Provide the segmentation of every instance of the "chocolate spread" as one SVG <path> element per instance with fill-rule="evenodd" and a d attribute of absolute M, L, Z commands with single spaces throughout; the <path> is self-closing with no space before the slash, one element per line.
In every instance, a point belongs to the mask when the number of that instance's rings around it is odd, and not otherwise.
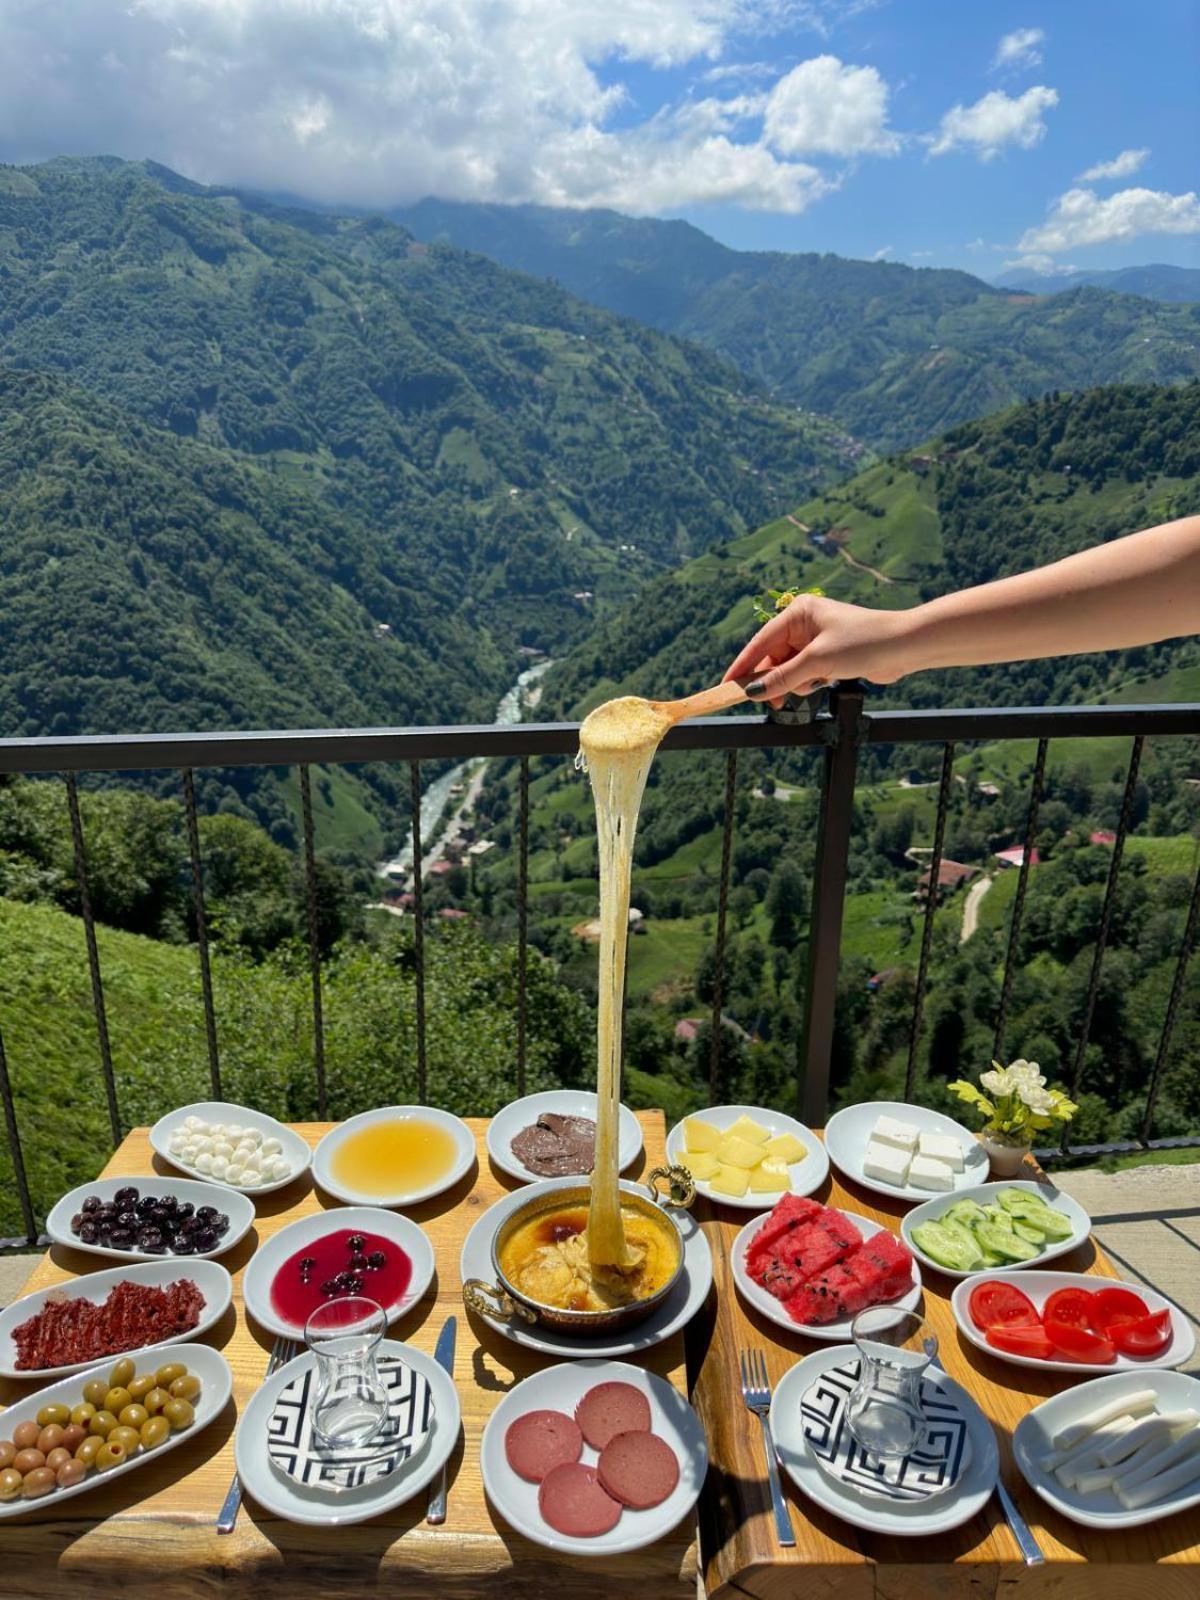
<path fill-rule="evenodd" d="M 594 1120 L 586 1117 L 546 1112 L 539 1116 L 536 1122 L 516 1135 L 511 1142 L 511 1151 L 530 1171 L 541 1177 L 553 1177 L 589 1174 L 593 1169 L 596 1128 Z"/>

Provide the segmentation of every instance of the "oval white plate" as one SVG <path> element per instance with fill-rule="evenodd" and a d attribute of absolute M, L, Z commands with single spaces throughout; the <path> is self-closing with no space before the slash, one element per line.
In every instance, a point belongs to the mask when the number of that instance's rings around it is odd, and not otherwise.
<path fill-rule="evenodd" d="M 486 1317 L 480 1320 L 514 1342 L 556 1357 L 573 1359 L 622 1356 L 654 1346 L 687 1324 L 702 1306 L 712 1284 L 712 1256 L 707 1240 L 693 1217 L 678 1210 L 672 1213 L 680 1223 L 684 1244 L 684 1266 L 679 1280 L 670 1294 L 651 1315 L 622 1334 L 603 1339 L 580 1339 L 518 1321 Z M 496 1281 L 490 1249 L 497 1228 L 506 1217 L 531 1199 L 527 1188 L 510 1193 L 490 1207 L 468 1233 L 460 1257 L 460 1279 L 478 1277 L 489 1283 Z M 541 1181 L 546 1192 L 580 1185 L 578 1177 Z M 645 1187 L 626 1180 L 620 1185 L 627 1191 L 646 1195 Z"/>
<path fill-rule="evenodd" d="M 1118 1351 L 1113 1362 L 1101 1366 L 1063 1359 L 1045 1359 L 1014 1354 L 992 1347 L 972 1319 L 968 1307 L 970 1292 L 977 1284 L 995 1278 L 1001 1280 L 1015 1277 L 1011 1269 L 973 1273 L 956 1285 L 950 1302 L 958 1326 L 968 1340 L 989 1355 L 1021 1366 L 1052 1372 L 1072 1378 L 1090 1378 L 1101 1372 L 1143 1371 L 1180 1366 L 1191 1357 L 1196 1343 L 1188 1320 L 1181 1311 L 1161 1295 L 1142 1285 L 1096 1275 L 1050 1271 L 1024 1274 L 1014 1283 L 1031 1301 L 1039 1313 L 1051 1293 L 1062 1288 L 1098 1289 L 1118 1286 L 1137 1294 L 1146 1304 L 1150 1313 L 1170 1309 L 1173 1338 L 1163 1355 L 1150 1359 L 1134 1359 Z"/>
<path fill-rule="evenodd" d="M 536 1543 L 554 1551 L 584 1556 L 607 1557 L 640 1549 L 667 1535 L 694 1507 L 708 1469 L 704 1431 L 689 1402 L 661 1377 L 624 1362 L 588 1360 L 559 1364 L 530 1375 L 505 1394 L 487 1421 L 481 1441 L 480 1458 L 483 1483 L 490 1502 L 512 1527 Z M 553 1529 L 543 1518 L 538 1507 L 539 1485 L 521 1478 L 509 1465 L 504 1448 L 505 1433 L 511 1424 L 531 1410 L 550 1409 L 573 1415 L 579 1400 L 595 1385 L 613 1380 L 633 1385 L 648 1397 L 652 1431 L 671 1447 L 679 1462 L 680 1476 L 674 1490 L 661 1504 L 646 1510 L 624 1509 L 611 1531 L 593 1538 L 564 1535 Z M 594 1466 L 599 1453 L 585 1444 L 581 1462 Z"/>
<path fill-rule="evenodd" d="M 100 1305 L 118 1283 L 125 1281 L 163 1288 L 182 1279 L 191 1279 L 205 1299 L 198 1325 L 187 1333 L 128 1350 L 121 1349 L 102 1359 L 114 1362 L 125 1354 L 134 1354 L 202 1336 L 217 1322 L 231 1303 L 232 1285 L 229 1273 L 220 1264 L 204 1258 L 158 1257 L 153 1260 L 89 1274 L 27 1295 L 0 1311 L 0 1377 L 41 1381 L 84 1371 L 98 1363 L 92 1360 L 48 1368 L 17 1369 L 13 1330 L 37 1314 L 50 1298 L 85 1299 Z"/>
<path fill-rule="evenodd" d="M 1040 1197 L 1050 1206 L 1069 1217 L 1076 1228 L 1071 1238 L 1060 1242 L 1047 1242 L 1037 1257 L 1027 1262 L 1013 1262 L 998 1270 L 1019 1270 L 1041 1266 L 1072 1251 L 1090 1236 L 1091 1218 L 1077 1201 L 1046 1183 L 1017 1179 L 983 1184 L 934 1197 L 906 1214 L 901 1220 L 901 1235 L 912 1252 L 926 1266 L 948 1277 L 957 1279 L 980 1275 L 983 1269 L 977 1268 L 969 1273 L 943 1266 L 920 1249 L 912 1235 L 912 1230 L 924 1222 L 938 1220 L 949 1206 L 960 1200 L 970 1199 L 983 1206 L 994 1200 L 1000 1189 L 1020 1189 Z"/>
<path fill-rule="evenodd" d="M 313 1176 L 325 1191 L 347 1204 L 355 1205 L 400 1207 L 414 1204 L 442 1193 L 457 1183 L 471 1170 L 477 1156 L 474 1135 L 460 1118 L 437 1108 L 425 1106 L 396 1106 L 380 1108 L 351 1117 L 324 1136 L 316 1148 L 313 1159 Z M 443 1177 L 424 1187 L 414 1190 L 398 1189 L 390 1195 L 379 1195 L 356 1190 L 334 1179 L 331 1169 L 333 1155 L 347 1136 L 375 1123 L 394 1121 L 402 1119 L 419 1119 L 436 1124 L 446 1130 L 455 1142 L 456 1152 L 452 1165 Z"/>
<path fill-rule="evenodd" d="M 790 1165 L 791 1193 L 801 1196 L 812 1195 L 821 1185 L 829 1173 L 829 1160 L 823 1144 L 809 1128 L 784 1113 L 753 1106 L 730 1105 L 707 1108 L 695 1114 L 724 1132 L 744 1114 L 769 1129 L 771 1136 L 789 1132 L 804 1144 L 809 1153 L 803 1159 Z M 697 1190 L 712 1202 L 736 1209 L 757 1211 L 770 1210 L 787 1191 L 733 1197 L 713 1192 L 707 1180 L 696 1179 Z M 682 1120 L 670 1130 L 665 1144 L 669 1162 L 687 1165 L 687 1159 L 684 1147 L 684 1130 Z"/>
<path fill-rule="evenodd" d="M 939 1198 L 976 1187 L 988 1179 L 990 1166 L 986 1150 L 966 1127 L 939 1112 L 921 1106 L 889 1102 L 870 1102 L 845 1108 L 830 1118 L 825 1130 L 825 1143 L 829 1158 L 841 1173 L 867 1189 L 897 1199 L 922 1202 L 934 1197 L 930 1190 L 907 1184 L 893 1185 L 863 1175 L 863 1162 L 870 1134 L 881 1114 L 916 1125 L 920 1131 L 946 1134 L 960 1139 L 964 1153 L 964 1171 L 954 1175 L 955 1189 L 935 1197 Z"/>
<path fill-rule="evenodd" d="M 780 1462 L 798 1489 L 824 1508 L 853 1525 L 870 1531 L 917 1538 L 942 1533 L 963 1524 L 980 1511 L 993 1491 L 998 1471 L 998 1451 L 993 1429 L 978 1406 L 961 1386 L 935 1368 L 929 1372 L 929 1380 L 946 1389 L 967 1419 L 972 1453 L 966 1470 L 952 1489 L 924 1504 L 895 1505 L 861 1495 L 830 1477 L 819 1468 L 804 1436 L 804 1425 L 800 1404 L 802 1396 L 821 1373 L 845 1360 L 845 1351 L 833 1348 L 809 1355 L 788 1370 L 773 1392 L 769 1422 Z"/>
<path fill-rule="evenodd" d="M 231 1103 L 215 1102 L 197 1102 L 182 1107 L 161 1117 L 150 1130 L 149 1138 L 152 1147 L 161 1158 L 196 1180 L 250 1195 L 271 1193 L 294 1181 L 307 1171 L 312 1161 L 312 1151 L 308 1143 L 290 1128 L 265 1113 Z M 292 1169 L 288 1176 L 252 1187 L 230 1184 L 225 1180 L 203 1174 L 184 1164 L 169 1153 L 169 1138 L 190 1114 L 210 1123 L 218 1122 L 252 1127 L 264 1136 L 278 1138 L 282 1146 L 282 1154 L 292 1162 Z"/>
<path fill-rule="evenodd" d="M 0 1503 L 0 1518 L 53 1509 L 68 1499 L 92 1490 L 98 1484 L 113 1484 L 151 1459 L 157 1461 L 164 1453 L 194 1438 L 225 1409 L 232 1395 L 232 1373 L 223 1355 L 207 1345 L 173 1345 L 157 1346 L 159 1357 L 171 1353 L 201 1380 L 201 1392 L 195 1403 L 195 1420 L 188 1429 L 172 1432 L 167 1440 L 153 1451 L 143 1450 L 123 1464 L 98 1475 L 94 1470 L 79 1484 L 33 1500 L 17 1500 Z M 88 1367 L 75 1375 L 29 1395 L 7 1407 L 0 1422 L 0 1437 L 11 1438 L 12 1431 L 22 1422 L 36 1419 L 37 1412 L 48 1403 L 65 1403 L 73 1406 L 81 1402 L 83 1386 L 92 1377 L 106 1377 L 111 1369 L 114 1357 Z"/>
<path fill-rule="evenodd" d="M 545 1181 L 516 1158 L 511 1148 L 512 1139 L 546 1112 L 597 1119 L 597 1095 L 590 1091 L 560 1089 L 529 1095 L 508 1104 L 491 1119 L 487 1132 L 487 1148 L 492 1162 L 506 1174 L 524 1183 Z M 619 1109 L 618 1146 L 618 1167 L 623 1171 L 635 1161 L 644 1146 L 641 1126 L 632 1111 L 622 1104 Z"/>
<path fill-rule="evenodd" d="M 246 1235 L 255 1220 L 255 1206 L 246 1196 L 228 1188 L 218 1191 L 213 1185 L 196 1180 L 151 1174 L 128 1177 L 101 1178 L 75 1188 L 57 1202 L 46 1219 L 46 1231 L 53 1242 L 81 1251 L 124 1262 L 165 1261 L 177 1264 L 217 1257 L 228 1252 Z M 86 1244 L 71 1232 L 70 1222 L 86 1197 L 94 1195 L 107 1202 L 121 1189 L 133 1185 L 141 1195 L 171 1193 L 179 1200 L 191 1202 L 195 1207 L 211 1206 L 230 1217 L 230 1227 L 212 1251 L 188 1255 L 153 1255 L 135 1250 L 122 1250 L 98 1244 Z"/>
<path fill-rule="evenodd" d="M 271 1306 L 271 1287 L 275 1277 L 288 1258 L 305 1246 L 329 1234 L 349 1230 L 380 1235 L 405 1251 L 412 1264 L 412 1277 L 401 1299 L 384 1311 L 390 1325 L 420 1300 L 432 1281 L 435 1266 L 433 1249 L 423 1230 L 410 1219 L 383 1208 L 334 1208 L 298 1219 L 271 1236 L 252 1257 L 243 1276 L 243 1298 L 246 1311 L 261 1326 L 280 1337 L 297 1340 L 303 1338 L 303 1328 L 283 1321 Z M 363 1292 L 369 1294 L 369 1276 Z"/>
<path fill-rule="evenodd" d="M 1136 1510 L 1125 1509 L 1110 1488 L 1088 1494 L 1066 1486 L 1039 1466 L 1040 1459 L 1052 1449 L 1052 1436 L 1098 1406 L 1138 1390 L 1149 1388 L 1157 1390 L 1159 1411 L 1200 1410 L 1200 1380 L 1183 1373 L 1156 1370 L 1149 1382 L 1132 1372 L 1110 1374 L 1061 1393 L 1042 1402 L 1023 1418 L 1013 1433 L 1013 1452 L 1017 1465 L 1032 1488 L 1052 1507 L 1080 1524 L 1100 1529 L 1125 1529 L 1144 1525 L 1200 1504 L 1200 1484 L 1173 1492 L 1155 1504 Z"/>
<path fill-rule="evenodd" d="M 769 1320 L 793 1333 L 824 1341 L 850 1340 L 850 1318 L 844 1318 L 821 1326 L 801 1324 L 791 1318 L 782 1302 L 753 1280 L 746 1269 L 746 1255 L 752 1240 L 764 1220 L 756 1217 L 744 1226 L 733 1241 L 731 1259 L 735 1283 L 739 1292 L 748 1304 Z M 881 1302 L 902 1311 L 915 1310 L 921 1297 L 921 1277 L 919 1267 L 914 1259 L 912 1271 L 914 1280 L 911 1289 L 893 1301 Z M 842 1215 L 852 1222 L 865 1240 L 884 1230 L 881 1224 L 853 1212 L 841 1211 Z"/>
<path fill-rule="evenodd" d="M 433 1394 L 434 1421 L 428 1443 L 415 1458 L 378 1483 L 343 1492 L 335 1498 L 319 1490 L 309 1489 L 282 1475 L 271 1465 L 266 1446 L 267 1425 L 281 1391 L 315 1359 L 308 1351 L 301 1354 L 267 1378 L 247 1402 L 238 1424 L 235 1442 L 235 1463 L 244 1488 L 263 1509 L 288 1521 L 315 1526 L 339 1526 L 363 1522 L 402 1504 L 428 1485 L 452 1454 L 461 1430 L 461 1407 L 453 1380 L 432 1357 L 401 1342 L 385 1339 L 379 1347 L 380 1354 L 403 1360 L 427 1379 Z"/>

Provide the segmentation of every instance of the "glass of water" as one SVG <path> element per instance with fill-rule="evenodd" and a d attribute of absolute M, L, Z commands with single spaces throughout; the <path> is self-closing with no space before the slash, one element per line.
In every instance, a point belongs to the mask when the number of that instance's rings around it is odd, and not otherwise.
<path fill-rule="evenodd" d="M 329 1451 L 363 1446 L 382 1431 L 388 1412 L 388 1397 L 377 1367 L 377 1353 L 386 1329 L 386 1316 L 380 1304 L 364 1296 L 342 1296 L 328 1301 L 314 1310 L 305 1324 L 304 1340 L 316 1359 L 316 1380 L 312 1407 L 313 1433 L 318 1446 Z"/>
<path fill-rule="evenodd" d="M 860 1312 L 851 1323 L 851 1334 L 860 1358 L 859 1377 L 848 1404 L 847 1420 L 851 1434 L 863 1450 L 884 1460 L 904 1458 L 922 1442 L 926 1426 L 921 1400 L 922 1378 L 937 1353 L 937 1338 L 932 1326 L 917 1314 L 878 1305 Z"/>

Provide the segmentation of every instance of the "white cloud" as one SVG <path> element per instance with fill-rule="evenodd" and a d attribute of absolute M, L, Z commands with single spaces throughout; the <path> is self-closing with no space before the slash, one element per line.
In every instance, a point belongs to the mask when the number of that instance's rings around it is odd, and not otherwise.
<path fill-rule="evenodd" d="M 1194 191 L 1178 195 L 1141 188 L 1128 188 L 1101 199 L 1093 189 L 1074 188 L 1061 195 L 1051 207 L 1046 223 L 1025 231 L 1016 248 L 1025 253 L 1057 253 L 1080 246 L 1127 241 L 1148 233 L 1181 234 L 1200 233 L 1200 201 Z"/>
<path fill-rule="evenodd" d="M 1046 37 L 1044 29 L 1028 27 L 1014 30 L 1000 39 L 992 64 L 992 70 L 1008 70 L 1031 69 L 1041 64 L 1043 59 L 1041 47 Z"/>
<path fill-rule="evenodd" d="M 884 261 L 889 257 L 894 254 L 894 246 L 890 245 L 885 245 L 874 252 L 869 259 L 874 262 L 879 262 Z"/>
<path fill-rule="evenodd" d="M 887 127 L 888 85 L 874 68 L 849 66 L 830 54 L 806 60 L 779 79 L 768 95 L 764 116 L 764 142 L 784 156 L 814 155 L 851 156 L 866 154 L 892 155 L 899 147 L 899 137 Z"/>
<path fill-rule="evenodd" d="M 1085 182 L 1124 178 L 1132 175 L 1140 169 L 1150 154 L 1149 148 L 1132 148 L 1123 150 L 1112 160 L 1099 162 L 1080 173 L 1077 182 Z"/>
<path fill-rule="evenodd" d="M 909 252 L 910 258 L 915 260 L 920 259 L 926 259 L 931 257 L 935 253 L 930 250 L 914 250 Z"/>
<path fill-rule="evenodd" d="M 1056 262 L 1052 256 L 1045 254 L 1027 254 L 1003 262 L 1003 268 L 1020 270 L 1044 276 L 1069 275 L 1079 270 L 1075 265 Z"/>
<path fill-rule="evenodd" d="M 963 148 L 972 148 L 983 161 L 993 159 L 1007 144 L 1031 150 L 1047 132 L 1043 114 L 1058 104 L 1059 95 L 1053 88 L 1034 86 L 1018 97 L 1011 97 L 999 90 L 990 91 L 971 106 L 955 105 L 943 116 L 930 150 L 932 156 L 942 155 Z"/>
<path fill-rule="evenodd" d="M 986 241 L 980 236 L 978 236 L 967 243 L 965 247 L 969 252 L 976 253 L 986 248 Z"/>
<path fill-rule="evenodd" d="M 61 152 L 151 156 L 198 179 L 294 192 L 329 201 L 387 205 L 433 193 L 456 198 L 616 206 L 641 213 L 716 202 L 797 213 L 841 181 L 795 158 L 809 150 L 834 155 L 886 148 L 886 85 L 871 68 L 841 68 L 823 87 L 818 115 L 834 119 L 826 138 L 809 135 L 790 72 L 771 91 L 778 142 L 762 139 L 757 120 L 770 106 L 746 96 L 687 102 L 636 120 L 621 69 L 628 63 L 700 71 L 745 41 L 807 14 L 805 0 L 561 0 L 550 6 L 525 0 L 96 0 L 70 5 L 0 0 L 0 159 L 31 162 Z"/>

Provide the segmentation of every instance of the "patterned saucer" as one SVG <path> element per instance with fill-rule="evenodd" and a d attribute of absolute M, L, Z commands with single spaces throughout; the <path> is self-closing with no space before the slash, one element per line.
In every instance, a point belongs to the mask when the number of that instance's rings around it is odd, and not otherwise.
<path fill-rule="evenodd" d="M 419 1452 L 430 1434 L 435 1414 L 431 1388 L 425 1377 L 401 1360 L 383 1357 L 377 1367 L 389 1397 L 388 1417 L 381 1432 L 365 1445 L 331 1452 L 318 1447 L 313 1435 L 310 1402 L 318 1371 L 313 1360 L 280 1393 L 267 1424 L 267 1450 L 273 1466 L 282 1474 L 307 1487 L 336 1494 L 378 1483 Z"/>
<path fill-rule="evenodd" d="M 864 1495 L 893 1502 L 922 1503 L 955 1487 L 972 1457 L 967 1420 L 953 1399 L 927 1376 L 922 1384 L 921 1403 L 928 1427 L 918 1448 L 906 1457 L 886 1461 L 863 1450 L 851 1434 L 847 1420 L 848 1403 L 859 1376 L 859 1362 L 856 1358 L 826 1370 L 805 1392 L 800 1402 L 804 1436 L 815 1461 L 828 1476 Z"/>

